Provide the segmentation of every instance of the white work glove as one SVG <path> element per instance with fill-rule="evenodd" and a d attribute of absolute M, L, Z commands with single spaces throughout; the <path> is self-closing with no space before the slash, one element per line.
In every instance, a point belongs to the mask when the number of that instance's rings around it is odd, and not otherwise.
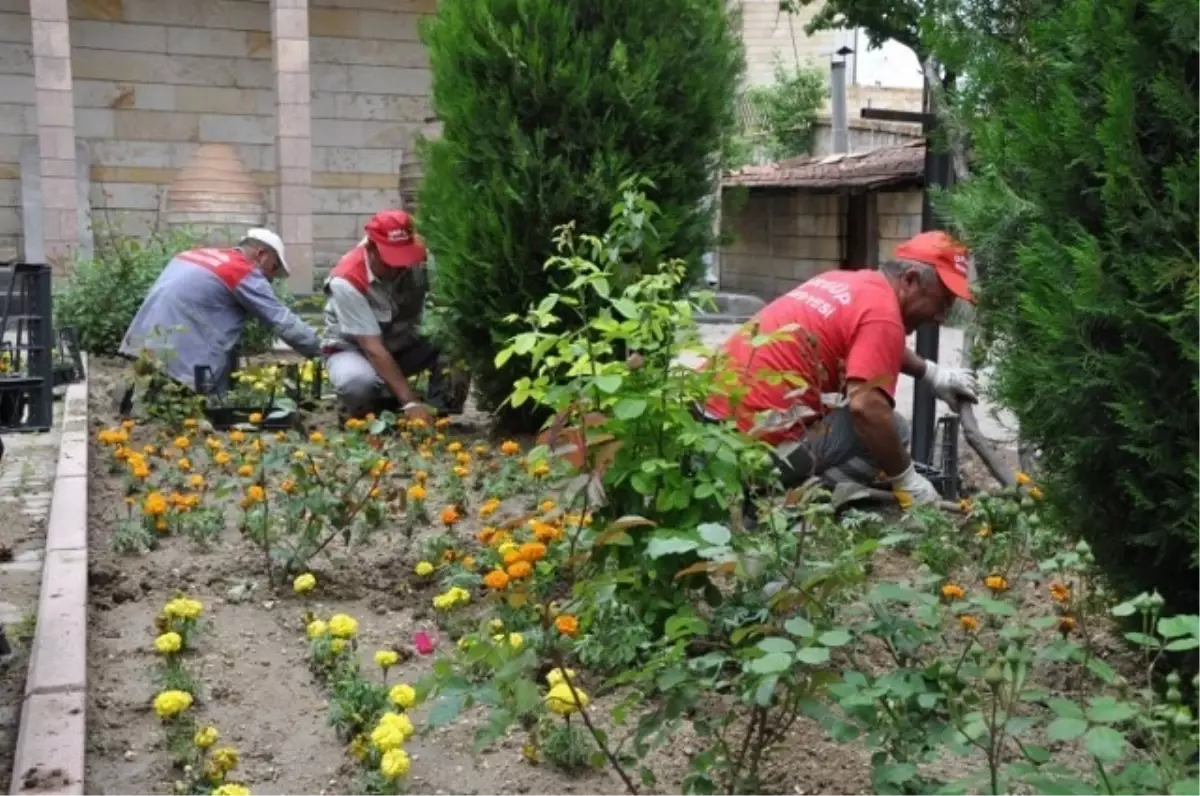
<path fill-rule="evenodd" d="M 940 495 L 930 481 L 915 471 L 915 463 L 910 463 L 909 467 L 901 474 L 890 479 L 894 496 L 902 509 L 907 510 L 915 504 L 935 502 L 940 499 Z"/>
<path fill-rule="evenodd" d="M 976 378 L 971 370 L 940 365 L 932 361 L 926 361 L 926 369 L 922 378 L 933 388 L 936 396 L 957 412 L 961 401 L 973 403 L 978 402 Z"/>

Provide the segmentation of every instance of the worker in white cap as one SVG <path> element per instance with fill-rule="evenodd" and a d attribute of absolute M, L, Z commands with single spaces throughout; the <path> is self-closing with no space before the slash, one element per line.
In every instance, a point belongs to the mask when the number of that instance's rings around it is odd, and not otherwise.
<path fill-rule="evenodd" d="M 151 288 L 121 343 L 121 354 L 137 359 L 146 351 L 154 355 L 166 376 L 196 391 L 195 367 L 206 366 L 211 374 L 210 388 L 219 394 L 228 388 L 231 356 L 251 315 L 260 319 L 294 350 L 308 358 L 321 352 L 317 333 L 278 299 L 270 281 L 289 272 L 281 238 L 269 229 L 250 229 L 237 246 L 231 249 L 204 248 L 175 254 Z M 132 396 L 127 389 L 121 397 L 122 411 L 129 412 Z"/>

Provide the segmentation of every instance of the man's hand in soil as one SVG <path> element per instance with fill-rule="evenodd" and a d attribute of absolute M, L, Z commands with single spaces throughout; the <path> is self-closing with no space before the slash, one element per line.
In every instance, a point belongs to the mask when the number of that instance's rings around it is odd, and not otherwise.
<path fill-rule="evenodd" d="M 423 420 L 428 427 L 433 427 L 434 420 L 430 411 L 424 404 L 417 402 L 412 402 L 404 407 L 404 414 L 410 420 Z"/>
<path fill-rule="evenodd" d="M 916 472 L 914 464 L 910 463 L 905 471 L 891 480 L 893 494 L 902 509 L 907 510 L 916 504 L 931 503 L 940 499 L 938 492 L 929 480 Z"/>
<path fill-rule="evenodd" d="M 978 401 L 976 380 L 972 371 L 966 369 L 947 366 L 939 366 L 936 362 L 926 361 L 922 378 L 930 384 L 936 396 L 957 412 L 961 402 L 975 403 Z"/>

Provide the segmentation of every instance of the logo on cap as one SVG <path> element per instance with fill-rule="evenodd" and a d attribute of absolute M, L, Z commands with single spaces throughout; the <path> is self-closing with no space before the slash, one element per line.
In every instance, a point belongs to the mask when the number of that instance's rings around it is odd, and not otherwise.
<path fill-rule="evenodd" d="M 954 254 L 953 261 L 953 266 L 958 273 L 965 275 L 968 273 L 968 260 L 967 255 L 963 252 L 959 251 Z"/>
<path fill-rule="evenodd" d="M 388 231 L 387 236 L 388 242 L 397 244 L 402 243 L 409 243 L 412 238 L 411 234 L 408 229 L 402 227 Z"/>

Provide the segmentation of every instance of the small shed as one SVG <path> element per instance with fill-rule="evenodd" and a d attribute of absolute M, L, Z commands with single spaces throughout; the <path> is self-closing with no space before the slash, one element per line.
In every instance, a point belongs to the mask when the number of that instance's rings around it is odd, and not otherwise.
<path fill-rule="evenodd" d="M 748 166 L 725 174 L 722 181 L 722 229 L 731 239 L 718 253 L 717 269 L 720 289 L 754 294 L 769 301 L 823 271 L 874 266 L 890 256 L 895 246 L 920 231 L 923 196 L 925 144 L 920 140 L 853 153 L 794 158 L 767 165 Z"/>

